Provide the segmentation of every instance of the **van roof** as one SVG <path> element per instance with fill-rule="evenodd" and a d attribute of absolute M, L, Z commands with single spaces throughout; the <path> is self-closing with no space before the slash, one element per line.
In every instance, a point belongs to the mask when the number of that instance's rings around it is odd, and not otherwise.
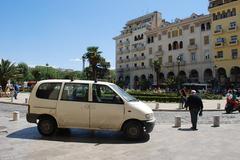
<path fill-rule="evenodd" d="M 74 80 L 72 81 L 68 79 L 51 79 L 47 80 L 42 80 L 37 83 L 48 83 L 61 82 L 62 83 L 63 82 L 68 83 L 66 82 L 79 83 L 85 83 L 94 84 L 92 83 L 101 84 L 112 84 L 114 83 L 100 81 L 94 82 L 96 81 L 88 80 Z"/>

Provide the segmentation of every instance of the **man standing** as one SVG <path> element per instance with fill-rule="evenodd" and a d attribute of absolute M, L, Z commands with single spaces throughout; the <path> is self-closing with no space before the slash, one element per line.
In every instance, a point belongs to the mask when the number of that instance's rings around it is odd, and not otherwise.
<path fill-rule="evenodd" d="M 189 107 L 189 109 L 191 117 L 191 121 L 192 125 L 191 129 L 193 130 L 197 130 L 197 125 L 198 113 L 200 117 L 201 116 L 202 116 L 203 105 L 202 101 L 200 97 L 196 95 L 196 91 L 192 89 L 191 94 L 187 99 L 186 103 L 186 107 Z"/>

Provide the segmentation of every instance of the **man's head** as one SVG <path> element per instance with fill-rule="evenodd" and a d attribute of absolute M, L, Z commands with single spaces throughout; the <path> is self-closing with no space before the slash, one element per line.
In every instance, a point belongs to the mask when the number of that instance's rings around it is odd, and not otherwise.
<path fill-rule="evenodd" d="M 191 94 L 194 95 L 196 94 L 196 90 L 191 90 Z"/>

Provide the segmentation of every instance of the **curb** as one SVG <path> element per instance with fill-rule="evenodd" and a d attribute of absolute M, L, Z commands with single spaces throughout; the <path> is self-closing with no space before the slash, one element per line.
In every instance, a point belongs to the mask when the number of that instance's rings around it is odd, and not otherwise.
<path fill-rule="evenodd" d="M 0 103 L 6 104 L 19 105 L 24 106 L 28 106 L 28 104 L 22 103 L 18 103 L 10 102 L 6 102 L 0 101 Z"/>

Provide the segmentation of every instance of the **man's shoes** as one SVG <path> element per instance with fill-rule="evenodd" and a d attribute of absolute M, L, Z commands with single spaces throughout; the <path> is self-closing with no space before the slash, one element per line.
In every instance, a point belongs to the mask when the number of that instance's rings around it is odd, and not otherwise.
<path fill-rule="evenodd" d="M 189 128 L 194 131 L 197 131 L 198 129 L 194 127 Z"/>

